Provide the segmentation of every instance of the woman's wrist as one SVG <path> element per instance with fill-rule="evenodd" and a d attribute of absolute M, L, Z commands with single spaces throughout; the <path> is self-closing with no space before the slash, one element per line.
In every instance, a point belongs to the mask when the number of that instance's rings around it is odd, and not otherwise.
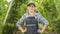
<path fill-rule="evenodd" d="M 43 33 L 43 30 L 38 29 L 39 34 L 40 33 Z"/>

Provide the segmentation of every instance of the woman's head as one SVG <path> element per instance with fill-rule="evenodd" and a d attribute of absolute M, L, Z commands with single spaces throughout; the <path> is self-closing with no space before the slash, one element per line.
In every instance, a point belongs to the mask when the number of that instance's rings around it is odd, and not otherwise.
<path fill-rule="evenodd" d="M 29 2 L 27 5 L 27 7 L 28 11 L 33 12 L 34 12 L 36 6 L 35 6 L 34 2 Z"/>

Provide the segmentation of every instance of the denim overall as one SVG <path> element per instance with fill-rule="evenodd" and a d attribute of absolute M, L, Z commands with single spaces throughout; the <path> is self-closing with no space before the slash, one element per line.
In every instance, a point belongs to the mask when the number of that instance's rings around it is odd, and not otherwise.
<path fill-rule="evenodd" d="M 35 17 L 28 17 L 26 20 L 26 25 L 27 31 L 23 34 L 41 34 L 37 32 L 38 30 L 38 21 L 39 20 L 35 19 Z"/>

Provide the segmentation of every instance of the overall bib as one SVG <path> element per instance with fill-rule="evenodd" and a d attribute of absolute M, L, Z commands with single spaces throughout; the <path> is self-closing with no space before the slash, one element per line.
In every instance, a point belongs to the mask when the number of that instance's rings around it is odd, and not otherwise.
<path fill-rule="evenodd" d="M 35 17 L 28 17 L 26 20 L 26 25 L 27 31 L 23 34 L 41 34 L 37 32 L 38 30 L 38 21 L 39 20 L 35 19 Z"/>

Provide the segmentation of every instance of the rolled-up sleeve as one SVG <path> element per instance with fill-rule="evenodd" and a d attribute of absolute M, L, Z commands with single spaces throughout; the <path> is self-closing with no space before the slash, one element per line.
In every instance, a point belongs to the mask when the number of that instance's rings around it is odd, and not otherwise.
<path fill-rule="evenodd" d="M 40 14 L 38 14 L 38 19 L 41 21 L 46 25 L 48 25 L 48 21 Z"/>
<path fill-rule="evenodd" d="M 16 22 L 17 27 L 21 26 L 21 25 L 25 19 L 26 15 L 25 13 L 18 21 L 17 24 Z"/>

